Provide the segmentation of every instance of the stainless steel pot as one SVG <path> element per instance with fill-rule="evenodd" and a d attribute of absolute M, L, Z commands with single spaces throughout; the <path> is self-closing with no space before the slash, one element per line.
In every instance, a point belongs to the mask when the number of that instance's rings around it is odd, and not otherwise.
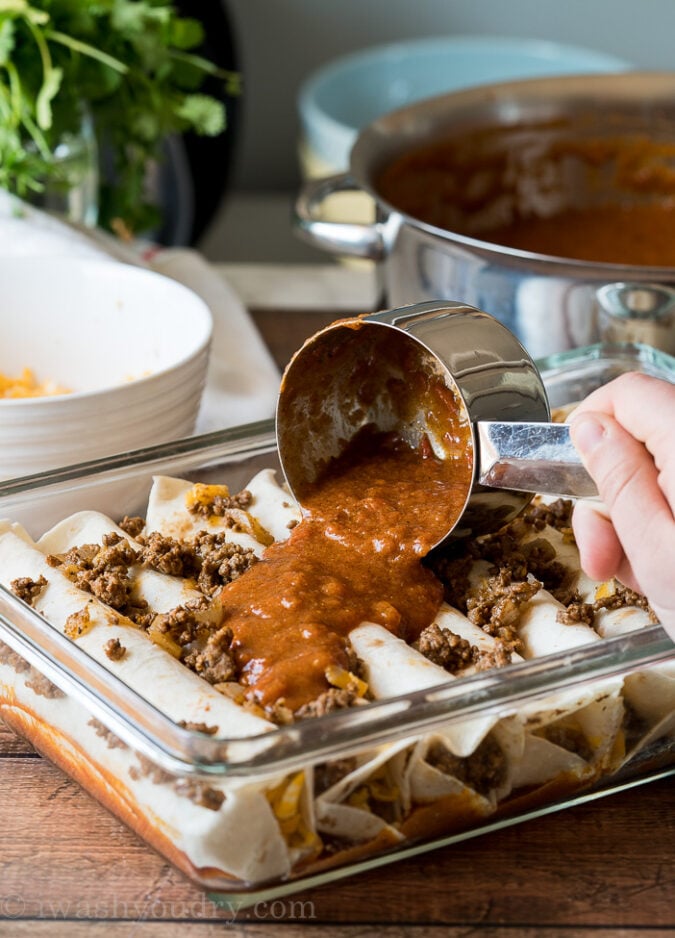
<path fill-rule="evenodd" d="M 297 233 L 308 242 L 336 255 L 365 258 L 376 261 L 380 308 L 403 306 L 436 299 L 457 300 L 487 311 L 511 329 L 535 358 L 609 338 L 645 342 L 675 353 L 675 268 L 630 266 L 577 261 L 512 249 L 472 236 L 433 226 L 401 212 L 378 192 L 378 175 L 395 157 L 416 147 L 440 139 L 455 138 L 458 147 L 479 128 L 494 128 L 498 148 L 500 130 L 505 130 L 503 146 L 512 149 L 508 157 L 526 166 L 533 156 L 561 140 L 601 139 L 623 133 L 675 144 L 675 73 L 632 73 L 529 80 L 475 88 L 434 98 L 383 116 L 361 132 L 351 153 L 350 172 L 305 184 L 296 202 L 294 220 Z M 572 206 L 585 207 L 607 196 L 616 180 L 608 172 L 606 192 L 585 190 L 580 175 L 567 161 L 556 178 L 530 178 L 522 189 L 542 214 Z M 342 191 L 365 191 L 374 201 L 376 212 L 373 224 L 327 221 L 321 214 L 328 197 Z M 480 185 L 480 178 L 467 177 L 467 185 Z M 665 194 L 672 199 L 675 191 L 669 181 Z M 655 198 L 653 189 L 642 197 Z"/>

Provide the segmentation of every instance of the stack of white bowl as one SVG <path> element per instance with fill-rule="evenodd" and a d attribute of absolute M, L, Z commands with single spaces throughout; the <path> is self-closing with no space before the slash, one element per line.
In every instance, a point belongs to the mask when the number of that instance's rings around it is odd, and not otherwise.
<path fill-rule="evenodd" d="M 194 430 L 205 382 L 212 328 L 211 313 L 202 299 L 178 282 L 142 268 L 114 262 L 78 259 L 0 258 L 2 291 L 0 325 L 0 374 L 15 377 L 28 367 L 39 382 L 48 381 L 70 392 L 56 395 L 0 399 L 0 479 L 35 473 L 190 435 Z"/>

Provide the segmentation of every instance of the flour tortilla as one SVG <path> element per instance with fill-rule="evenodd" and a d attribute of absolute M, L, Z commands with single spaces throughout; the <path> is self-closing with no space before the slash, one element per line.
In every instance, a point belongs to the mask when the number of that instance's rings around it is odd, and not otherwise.
<path fill-rule="evenodd" d="M 136 549 L 140 550 L 140 545 L 104 514 L 93 511 L 82 511 L 70 516 L 54 526 L 37 541 L 37 545 L 44 554 L 62 554 L 73 548 L 88 544 L 101 544 L 107 534 L 114 533 L 123 538 Z M 188 603 L 196 604 L 203 600 L 203 595 L 192 582 L 184 578 L 169 575 L 139 564 L 131 566 L 129 573 L 132 584 L 132 598 L 145 601 L 152 612 L 165 613 Z M 216 603 L 210 603 L 195 610 L 196 620 L 212 625 L 218 625 L 222 617 L 220 606 Z"/>
<path fill-rule="evenodd" d="M 604 609 L 596 612 L 594 621 L 596 630 L 601 637 L 605 639 L 614 637 L 652 625 L 653 623 L 647 610 L 634 606 L 627 606 L 614 609 Z"/>
<path fill-rule="evenodd" d="M 316 823 L 318 832 L 356 843 L 367 841 L 386 833 L 395 841 L 402 839 L 402 835 L 392 824 L 375 813 L 368 806 L 360 807 L 350 804 L 349 799 L 360 787 L 372 784 L 375 778 L 383 778 L 392 794 L 392 813 L 402 816 L 409 806 L 409 797 L 402 787 L 404 766 L 407 762 L 407 753 L 414 744 L 407 739 L 377 748 L 374 752 L 359 755 L 356 766 L 328 789 L 317 796 L 315 802 Z"/>
<path fill-rule="evenodd" d="M 145 533 L 155 532 L 181 540 L 191 538 L 202 532 L 223 534 L 226 542 L 250 549 L 258 556 L 262 555 L 265 545 L 255 534 L 257 524 L 252 515 L 241 509 L 236 512 L 241 524 L 236 527 L 232 526 L 227 518 L 214 515 L 205 517 L 199 514 L 193 514 L 188 509 L 188 499 L 195 489 L 195 485 L 189 481 L 165 476 L 154 476 L 149 497 L 146 515 Z"/>
<path fill-rule="evenodd" d="M 532 734 L 525 734 L 523 754 L 520 759 L 512 763 L 510 780 L 513 793 L 521 788 L 541 785 L 563 774 L 571 773 L 581 779 L 587 770 L 587 765 L 580 756 Z"/>
<path fill-rule="evenodd" d="M 663 666 L 659 665 L 651 669 L 635 673 L 627 676 L 624 683 L 624 694 L 628 702 L 636 712 L 650 727 L 663 719 L 675 714 L 675 664 Z"/>
<path fill-rule="evenodd" d="M 558 621 L 558 614 L 565 609 L 549 592 L 541 588 L 521 610 L 518 633 L 523 645 L 523 654 L 525 658 L 536 658 L 600 641 L 600 637 L 591 627 L 583 623 L 563 624 Z"/>
<path fill-rule="evenodd" d="M 90 624 L 89 630 L 76 639 L 76 643 L 108 670 L 176 722 L 202 723 L 216 727 L 216 735 L 224 737 L 247 737 L 273 729 L 274 725 L 241 707 L 229 698 L 222 695 L 153 642 L 129 620 L 87 593 L 76 588 L 59 569 L 49 566 L 43 553 L 5 523 L 0 523 L 0 583 L 9 588 L 12 581 L 23 576 L 38 579 L 42 575 L 49 582 L 34 602 L 34 608 L 56 629 L 63 632 L 69 616 L 86 610 Z M 105 646 L 110 639 L 118 639 L 126 651 L 120 661 L 113 661 L 106 655 Z"/>
<path fill-rule="evenodd" d="M 301 512 L 297 503 L 286 487 L 279 484 L 275 470 L 265 469 L 255 475 L 245 487 L 253 496 L 252 501 L 247 510 L 274 537 L 275 541 L 282 541 L 288 538 L 290 531 L 301 521 Z"/>
<path fill-rule="evenodd" d="M 351 631 L 350 640 L 352 647 L 364 666 L 369 689 L 375 699 L 385 699 L 443 685 L 454 680 L 453 675 L 432 662 L 405 642 L 377 624 L 364 622 Z M 499 718 L 494 714 L 459 720 L 448 725 L 444 732 L 451 750 L 456 756 L 465 757 L 472 753 Z"/>
<path fill-rule="evenodd" d="M 288 874 L 292 864 L 292 858 L 261 785 L 250 785 L 239 779 L 215 780 L 208 785 L 226 796 L 219 810 L 210 810 L 181 793 L 163 773 L 157 782 L 142 767 L 135 753 L 124 746 L 109 746 L 86 709 L 70 697 L 43 697 L 29 686 L 30 672 L 20 674 L 0 662 L 0 714 L 26 722 L 38 746 L 42 733 L 48 743 L 58 746 L 58 762 L 72 771 L 83 770 L 88 777 L 92 791 L 132 824 L 144 816 L 143 835 L 156 844 L 158 837 L 166 837 L 196 870 L 210 868 L 247 881 L 259 881 Z"/>

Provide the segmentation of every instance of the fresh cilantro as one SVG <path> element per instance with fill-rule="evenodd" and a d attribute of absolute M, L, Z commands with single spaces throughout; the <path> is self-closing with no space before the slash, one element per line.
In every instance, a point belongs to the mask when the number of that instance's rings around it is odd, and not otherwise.
<path fill-rule="evenodd" d="M 227 128 L 224 103 L 199 91 L 206 76 L 219 77 L 227 94 L 238 92 L 238 76 L 222 70 L 193 51 L 203 42 L 203 29 L 199 21 L 178 15 L 168 0 L 33 0 L 0 0 L 0 185 L 25 198 L 58 181 L 59 169 L 54 150 L 65 135 L 78 133 L 84 106 L 92 117 L 101 150 L 111 164 L 102 175 L 99 222 L 103 227 L 131 232 L 145 231 L 158 221 L 158 208 L 148 203 L 145 183 L 149 164 L 161 159 L 166 136 L 187 131 L 215 137 Z"/>

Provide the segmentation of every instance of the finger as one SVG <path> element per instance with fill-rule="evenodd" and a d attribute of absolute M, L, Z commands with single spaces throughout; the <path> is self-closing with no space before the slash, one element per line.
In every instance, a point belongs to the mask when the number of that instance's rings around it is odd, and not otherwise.
<path fill-rule="evenodd" d="M 609 512 L 615 532 L 626 556 L 630 562 L 624 569 L 624 575 L 631 571 L 641 590 L 651 598 L 665 594 L 666 590 L 672 590 L 672 558 L 675 554 L 675 524 L 670 506 L 659 484 L 659 473 L 646 447 L 629 433 L 612 417 L 606 414 L 578 411 L 570 425 L 571 437 L 592 477 Z"/>
<path fill-rule="evenodd" d="M 615 577 L 631 589 L 642 592 L 634 576 L 632 569 L 610 519 L 606 514 L 598 512 L 592 502 L 580 501 L 575 505 L 572 521 L 575 538 L 579 548 L 581 567 L 591 579 L 602 582 Z"/>
<path fill-rule="evenodd" d="M 602 412 L 611 416 L 633 437 L 644 445 L 651 456 L 656 467 L 658 484 L 667 498 L 671 510 L 675 511 L 675 443 L 668 415 L 675 413 L 675 384 L 640 373 L 629 373 L 623 375 L 594 392 L 580 404 L 568 419 L 571 424 L 577 417 L 586 412 Z"/>
<path fill-rule="evenodd" d="M 606 413 L 578 411 L 569 425 L 572 442 L 580 453 L 584 463 L 597 485 L 600 494 L 612 519 L 620 511 L 630 518 L 631 526 L 636 522 L 643 526 L 650 522 L 646 513 L 658 512 L 672 519 L 672 513 L 658 482 L 658 472 L 653 460 L 645 445 L 613 417 Z"/>

